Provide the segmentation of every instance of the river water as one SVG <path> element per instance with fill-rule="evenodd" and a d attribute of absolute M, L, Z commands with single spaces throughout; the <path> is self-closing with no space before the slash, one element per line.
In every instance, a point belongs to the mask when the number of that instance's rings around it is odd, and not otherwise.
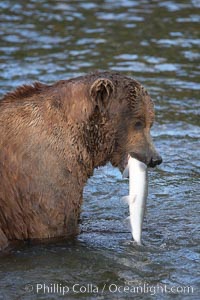
<path fill-rule="evenodd" d="M 143 232 L 143 246 L 136 246 L 132 241 L 125 220 L 128 215 L 128 207 L 121 203 L 120 198 L 128 193 L 128 181 L 122 180 L 120 172 L 109 165 L 98 169 L 85 188 L 80 228 L 82 233 L 75 239 L 68 241 L 59 241 L 51 244 L 25 245 L 0 255 L 0 299 L 139 299 L 143 300 L 156 299 L 200 299 L 200 209 L 199 176 L 200 132 L 199 128 L 200 50 L 200 0 L 137 1 L 127 0 L 63 1 L 43 0 L 17 1 L 0 1 L 1 18 L 0 35 L 0 95 L 22 84 L 38 80 L 49 83 L 83 74 L 99 69 L 120 71 L 139 80 L 149 91 L 155 102 L 156 112 L 156 120 L 152 133 L 156 145 L 164 160 L 163 164 L 155 169 L 149 171 L 149 194 Z"/>

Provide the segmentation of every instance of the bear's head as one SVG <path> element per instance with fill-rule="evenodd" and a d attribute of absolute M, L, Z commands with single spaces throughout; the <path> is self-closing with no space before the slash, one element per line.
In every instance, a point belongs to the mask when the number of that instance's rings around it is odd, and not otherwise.
<path fill-rule="evenodd" d="M 92 150 L 93 152 L 95 162 L 95 166 L 104 164 L 109 160 L 112 164 L 112 165 L 119 168 L 122 173 L 128 161 L 129 155 L 145 163 L 147 166 L 152 167 L 161 164 L 162 160 L 161 156 L 157 152 L 151 139 L 150 130 L 154 121 L 154 105 L 149 95 L 142 85 L 137 81 L 117 73 L 106 73 L 94 79 L 94 80 L 90 85 L 89 92 L 93 105 L 93 112 L 90 118 L 90 124 L 92 123 L 94 133 L 93 134 L 96 141 L 92 143 L 95 144 L 97 148 Z M 94 129 L 96 125 L 96 130 Z"/>

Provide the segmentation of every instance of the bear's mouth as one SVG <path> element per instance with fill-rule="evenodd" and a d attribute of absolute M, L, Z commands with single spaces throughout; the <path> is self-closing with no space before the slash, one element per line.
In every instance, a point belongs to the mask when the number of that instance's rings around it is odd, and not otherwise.
<path fill-rule="evenodd" d="M 143 158 L 145 157 L 143 157 L 139 154 L 134 152 L 130 152 L 129 155 L 133 158 L 134 158 L 143 163 L 147 165 L 146 159 Z"/>
<path fill-rule="evenodd" d="M 127 154 L 123 157 L 119 167 L 119 169 L 123 175 L 125 177 L 126 177 L 126 173 L 125 170 L 127 169 L 129 157 L 130 157 L 134 158 L 143 163 L 146 164 L 146 160 L 145 162 L 144 159 L 141 158 L 140 155 L 137 154 L 133 152 L 131 152 Z"/>

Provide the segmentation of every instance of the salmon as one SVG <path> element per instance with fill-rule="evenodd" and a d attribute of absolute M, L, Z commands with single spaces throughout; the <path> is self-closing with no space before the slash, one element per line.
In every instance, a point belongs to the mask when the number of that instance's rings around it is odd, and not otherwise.
<path fill-rule="evenodd" d="M 124 170 L 123 177 L 129 177 L 129 196 L 123 197 L 123 201 L 125 201 L 129 206 L 130 217 L 127 218 L 130 222 L 130 225 L 133 238 L 139 246 L 141 245 L 141 241 L 143 221 L 144 217 L 148 192 L 148 180 L 147 165 L 136 159 L 130 156 L 128 162 L 126 169 Z"/>

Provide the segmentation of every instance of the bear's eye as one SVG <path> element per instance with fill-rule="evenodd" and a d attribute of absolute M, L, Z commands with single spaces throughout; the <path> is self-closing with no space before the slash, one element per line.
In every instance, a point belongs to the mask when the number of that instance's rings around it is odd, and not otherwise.
<path fill-rule="evenodd" d="M 135 129 L 142 129 L 143 127 L 143 123 L 141 121 L 137 121 L 135 124 Z"/>

